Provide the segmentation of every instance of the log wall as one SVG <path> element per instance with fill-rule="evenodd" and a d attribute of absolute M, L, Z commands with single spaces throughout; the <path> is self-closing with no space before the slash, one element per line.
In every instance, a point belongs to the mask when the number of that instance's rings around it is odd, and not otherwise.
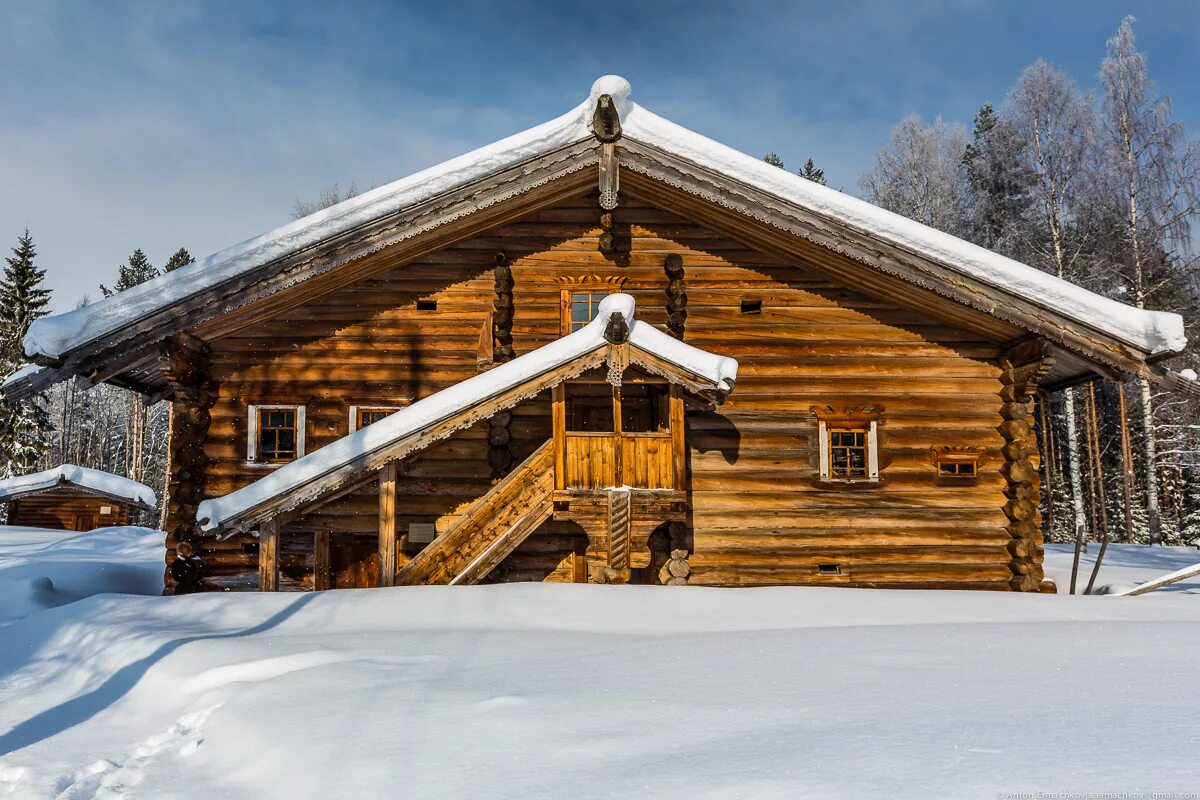
<path fill-rule="evenodd" d="M 478 373 L 481 337 L 500 328 L 492 316 L 512 298 L 511 348 L 519 356 L 558 337 L 563 283 L 585 288 L 594 278 L 637 297 L 638 318 L 665 328 L 669 302 L 687 342 L 740 360 L 738 386 L 723 408 L 687 412 L 691 515 L 688 533 L 672 536 L 671 551 L 686 539 L 688 583 L 711 585 L 803 583 L 1008 589 L 1012 573 L 1002 449 L 999 345 L 900 304 L 824 280 L 810 265 L 769 257 L 681 216 L 623 195 L 613 220 L 611 248 L 600 250 L 600 213 L 595 197 L 582 197 L 280 314 L 271 321 L 211 342 L 213 378 L 220 387 L 206 444 L 208 496 L 224 495 L 270 470 L 245 462 L 247 406 L 258 402 L 306 405 L 308 453 L 348 433 L 349 405 L 404 405 Z M 412 521 L 447 526 L 462 507 L 488 490 L 495 473 L 489 462 L 489 425 L 480 424 L 426 450 L 401 465 L 397 479 L 398 565 L 413 555 L 404 535 Z M 314 533 L 328 531 L 339 575 L 368 574 L 379 514 L 376 487 L 369 486 L 282 528 L 280 588 L 310 588 Z M 832 486 L 819 482 L 815 406 L 880 409 L 881 483 L 869 488 Z M 549 522 L 533 535 L 490 577 L 494 580 L 572 580 L 587 540 L 572 523 Z M 255 583 L 256 541 L 246 536 L 205 546 L 211 585 L 244 588 Z M 514 409 L 505 444 L 519 463 L 550 436 L 550 399 L 543 395 Z M 984 454 L 977 478 L 947 486 L 937 480 L 931 447 L 980 447 Z M 495 264 L 504 264 L 498 300 Z"/>
<path fill-rule="evenodd" d="M 128 525 L 130 518 L 129 508 L 127 504 L 85 492 L 67 488 L 59 488 L 13 500 L 8 505 L 8 525 L 35 527 L 64 530 L 89 530 L 96 527 Z"/>

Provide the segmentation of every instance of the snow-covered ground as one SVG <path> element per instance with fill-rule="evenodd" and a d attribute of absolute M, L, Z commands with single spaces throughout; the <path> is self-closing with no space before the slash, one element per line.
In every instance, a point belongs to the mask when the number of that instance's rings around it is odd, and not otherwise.
<path fill-rule="evenodd" d="M 1167 573 L 1200 563 L 1200 549 L 1189 547 L 1149 547 L 1138 545 L 1110 544 L 1105 554 L 1093 591 L 1098 594 L 1111 594 L 1131 588 Z M 1069 591 L 1074 548 L 1072 544 L 1051 544 L 1046 546 L 1045 572 L 1048 577 L 1056 582 L 1059 592 L 1065 594 Z M 1082 593 L 1087 584 L 1100 548 L 1099 544 L 1092 542 L 1081 556 L 1077 582 L 1077 592 Z M 1200 594 L 1200 576 L 1196 576 L 1154 591 Z"/>
<path fill-rule="evenodd" d="M 85 597 L 105 593 L 160 595 L 163 589 L 164 565 L 164 533 L 137 527 L 109 527 L 86 533 L 0 525 L 0 626 L 4 626 L 33 612 L 70 603 Z"/>
<path fill-rule="evenodd" d="M 174 598 L 101 595 L 32 613 L 0 630 L 0 786 L 0 796 L 188 798 L 427 797 L 552 798 L 909 797 L 994 798 L 1008 792 L 1197 792 L 1200 788 L 1193 703 L 1200 652 L 1200 601 L 1185 592 L 1162 592 L 1134 598 L 787 588 L 744 590 L 639 587 L 507 585 L 488 587 L 418 587 L 305 594 L 206 595 Z M 52 574 L 66 543 L 41 550 L 45 574 Z M 23 542 L 26 576 L 39 555 Z"/>

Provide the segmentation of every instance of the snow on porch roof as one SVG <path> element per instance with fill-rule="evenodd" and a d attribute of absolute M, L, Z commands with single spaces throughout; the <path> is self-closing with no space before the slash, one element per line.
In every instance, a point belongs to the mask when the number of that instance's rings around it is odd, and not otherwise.
<path fill-rule="evenodd" d="M 70 485 L 111 498 L 130 502 L 146 508 L 153 508 L 158 504 L 154 491 L 144 484 L 111 473 L 70 464 L 63 465 L 36 473 L 0 480 L 0 503 L 23 496 L 49 490 L 62 485 Z"/>
<path fill-rule="evenodd" d="M 273 499 L 286 496 L 321 478 L 364 461 L 367 456 L 384 450 L 443 421 L 462 415 L 483 403 L 579 359 L 607 345 L 606 333 L 611 317 L 622 316 L 628 329 L 628 341 L 633 351 L 641 351 L 703 381 L 723 396 L 732 390 L 736 381 L 738 361 L 705 351 L 674 338 L 634 318 L 635 300 L 628 294 L 611 294 L 601 301 L 595 318 L 583 328 L 523 355 L 424 398 L 372 424 L 285 465 L 253 483 L 224 496 L 202 501 L 196 515 L 203 531 L 213 531 L 231 523 Z"/>
<path fill-rule="evenodd" d="M 833 189 L 806 180 L 670 122 L 630 100 L 630 83 L 611 74 L 596 80 L 586 101 L 562 116 L 280 227 L 94 304 L 33 322 L 24 342 L 26 355 L 55 359 L 145 317 L 246 272 L 384 216 L 395 213 L 508 168 L 593 136 L 591 126 L 597 98 L 604 93 L 613 97 L 625 137 L 654 146 L 710 170 L 810 210 L 877 239 L 905 249 L 1101 331 L 1150 355 L 1181 350 L 1186 344 L 1182 318 L 1177 314 L 1137 309 L 1086 290 L 1071 283 Z"/>

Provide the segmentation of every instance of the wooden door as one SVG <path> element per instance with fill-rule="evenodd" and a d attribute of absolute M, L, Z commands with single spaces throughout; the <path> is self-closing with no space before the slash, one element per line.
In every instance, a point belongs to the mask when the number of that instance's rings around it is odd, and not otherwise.
<path fill-rule="evenodd" d="M 79 531 L 90 531 L 100 526 L 97 512 L 74 512 L 73 519 L 72 530 Z"/>

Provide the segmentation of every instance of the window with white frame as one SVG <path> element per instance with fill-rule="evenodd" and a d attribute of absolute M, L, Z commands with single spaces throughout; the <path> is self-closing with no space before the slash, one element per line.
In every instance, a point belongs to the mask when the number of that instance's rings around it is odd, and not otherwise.
<path fill-rule="evenodd" d="M 827 481 L 848 482 L 872 482 L 879 480 L 878 422 L 874 419 L 859 417 L 840 418 L 829 417 L 818 419 L 819 463 L 820 478 Z"/>
<path fill-rule="evenodd" d="M 384 418 L 401 409 L 401 406 L 350 405 L 349 410 L 349 431 L 354 432 Z"/>
<path fill-rule="evenodd" d="M 305 454 L 305 407 L 301 405 L 262 404 L 249 406 L 247 432 L 247 458 L 249 462 L 260 464 L 282 464 L 301 457 Z"/>

